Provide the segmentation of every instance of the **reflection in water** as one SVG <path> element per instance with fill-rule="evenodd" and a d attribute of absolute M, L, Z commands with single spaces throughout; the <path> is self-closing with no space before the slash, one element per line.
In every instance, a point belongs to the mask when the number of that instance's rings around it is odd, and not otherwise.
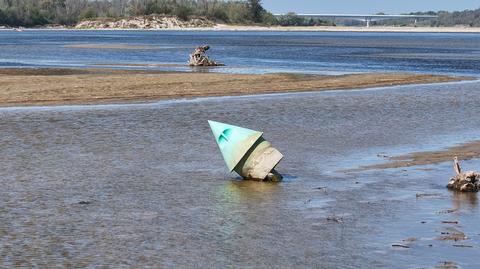
<path fill-rule="evenodd" d="M 209 73 L 218 72 L 218 69 L 223 67 L 205 66 L 190 66 L 189 69 L 191 72 L 202 73 Z"/>
<path fill-rule="evenodd" d="M 471 211 L 475 210 L 478 206 L 478 200 L 477 193 L 471 192 L 463 192 L 451 190 L 450 191 L 452 194 L 452 200 L 453 208 L 456 212 L 458 210 L 465 209 Z"/>
<path fill-rule="evenodd" d="M 248 180 L 242 180 L 238 181 L 229 181 L 225 184 L 222 184 L 216 188 L 215 196 L 218 202 L 215 204 L 220 217 L 229 218 L 237 218 L 243 214 L 236 214 L 246 210 L 265 207 L 267 205 L 276 203 L 279 193 L 280 195 L 281 186 L 277 183 L 259 182 Z"/>
<path fill-rule="evenodd" d="M 270 183 L 250 181 L 240 181 L 229 181 L 216 187 L 214 206 L 215 218 L 219 220 L 220 224 L 218 229 L 225 239 L 222 243 L 222 250 L 242 251 L 246 245 L 251 244 L 246 242 L 251 236 L 258 237 L 262 237 L 266 227 L 264 225 L 270 221 L 277 222 L 269 217 L 267 211 L 276 212 L 275 207 L 281 187 L 275 183 Z M 269 218 L 268 220 L 264 220 L 264 218 Z M 255 231 L 253 235 L 251 231 Z"/>
<path fill-rule="evenodd" d="M 260 182 L 249 180 L 241 180 L 239 181 L 230 181 L 228 188 L 231 192 L 236 193 L 242 199 L 247 199 L 247 200 L 260 203 L 266 200 L 271 200 L 277 194 L 280 189 L 279 183 L 269 182 Z M 259 199 L 256 202 L 255 199 Z"/>

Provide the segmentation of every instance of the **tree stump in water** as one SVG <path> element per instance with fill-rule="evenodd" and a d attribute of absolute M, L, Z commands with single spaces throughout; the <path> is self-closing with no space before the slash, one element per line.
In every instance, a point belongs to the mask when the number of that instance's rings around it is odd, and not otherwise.
<path fill-rule="evenodd" d="M 450 189 L 462 191 L 467 192 L 476 192 L 480 190 L 480 173 L 474 172 L 475 171 L 462 172 L 457 157 L 454 157 L 454 168 L 456 175 L 451 178 L 447 186 Z"/>
<path fill-rule="evenodd" d="M 196 48 L 196 49 L 190 56 L 188 63 L 189 66 L 225 66 L 222 64 L 218 63 L 213 60 L 209 59 L 210 58 L 206 55 L 206 51 L 210 48 L 208 45 L 204 45 L 206 46 L 201 46 Z"/>

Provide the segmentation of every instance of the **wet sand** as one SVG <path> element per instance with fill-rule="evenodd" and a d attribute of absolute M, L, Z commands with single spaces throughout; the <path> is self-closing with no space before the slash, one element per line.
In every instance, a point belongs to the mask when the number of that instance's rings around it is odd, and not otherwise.
<path fill-rule="evenodd" d="M 198 69 L 199 72 L 170 72 L 139 70 L 91 69 L 81 69 L 43 68 L 41 69 L 0 69 L 0 106 L 58 105 L 70 104 L 119 103 L 152 101 L 166 99 L 191 98 L 209 96 L 242 95 L 273 93 L 351 89 L 410 84 L 420 84 L 444 82 L 463 80 L 469 78 L 434 75 L 395 73 L 373 73 L 332 76 L 296 74 L 265 74 L 259 75 L 208 73 L 208 69 Z"/>
<path fill-rule="evenodd" d="M 364 166 L 354 170 L 358 171 L 362 170 L 381 169 L 385 169 L 407 167 L 422 165 L 436 164 L 449 161 L 453 161 L 453 157 L 457 156 L 459 160 L 468 160 L 480 157 L 480 140 L 473 141 L 445 149 L 436 151 L 413 152 L 408 154 L 386 158 L 391 162 L 386 163 Z"/>

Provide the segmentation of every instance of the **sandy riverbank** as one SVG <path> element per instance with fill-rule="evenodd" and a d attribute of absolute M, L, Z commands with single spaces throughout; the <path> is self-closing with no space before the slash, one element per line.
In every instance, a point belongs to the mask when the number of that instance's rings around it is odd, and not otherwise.
<path fill-rule="evenodd" d="M 227 25 L 219 24 L 214 27 L 215 30 L 244 31 L 291 31 L 336 32 L 408 32 L 421 32 L 444 33 L 480 33 L 480 27 L 406 27 L 384 26 L 360 27 L 362 26 L 307 26 L 309 27 L 301 26 L 291 26 L 287 27 L 277 26 L 268 27 L 264 26 L 253 26 Z"/>
<path fill-rule="evenodd" d="M 305 75 L 299 74 L 274 74 L 254 75 L 210 73 L 192 73 L 102 69 L 58 69 L 0 69 L 0 106 L 56 105 L 69 104 L 116 103 L 151 101 L 167 99 L 190 98 L 208 96 L 239 95 L 324 90 L 362 88 L 408 84 L 431 83 L 457 81 L 465 78 L 445 76 L 393 73 L 354 74 L 337 76 Z"/>
<path fill-rule="evenodd" d="M 404 26 L 400 27 L 390 26 L 371 26 L 373 27 L 352 26 L 272 26 L 233 25 L 217 24 L 210 27 L 182 27 L 174 26 L 166 28 L 153 29 L 149 28 L 102 28 L 100 27 L 84 29 L 78 29 L 62 26 L 57 26 L 41 28 L 21 28 L 24 30 L 75 30 L 83 31 L 87 30 L 125 30 L 142 31 L 146 30 L 153 31 L 266 31 L 279 32 L 283 31 L 290 32 L 387 32 L 410 33 L 480 33 L 480 27 L 414 27 Z M 0 28 L 0 31 L 11 31 L 16 29 L 6 28 Z"/>

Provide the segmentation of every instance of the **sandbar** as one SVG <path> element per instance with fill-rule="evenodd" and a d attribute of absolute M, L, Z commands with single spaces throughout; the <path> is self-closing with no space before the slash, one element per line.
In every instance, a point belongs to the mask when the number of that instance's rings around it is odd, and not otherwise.
<path fill-rule="evenodd" d="M 155 101 L 165 99 L 176 99 L 212 96 L 227 96 L 295 92 L 366 88 L 410 84 L 420 84 L 446 82 L 465 80 L 470 78 L 438 75 L 398 73 L 371 73 L 328 76 L 324 75 L 288 74 L 279 73 L 273 74 L 232 74 L 201 72 L 169 72 L 150 70 L 124 70 L 100 68 L 5 68 L 0 70 L 0 106 L 64 105 L 73 104 L 119 103 Z"/>
<path fill-rule="evenodd" d="M 457 156 L 459 160 L 468 160 L 480 157 L 480 140 L 475 140 L 444 149 L 435 151 L 428 151 L 414 152 L 398 156 L 388 157 L 389 162 L 385 163 L 366 166 L 363 166 L 357 169 L 350 170 L 347 172 L 357 171 L 361 171 L 377 169 L 384 169 L 408 167 L 415 166 L 436 164 L 449 161 L 453 161 L 453 157 Z M 452 170 L 453 172 L 453 165 Z"/>

